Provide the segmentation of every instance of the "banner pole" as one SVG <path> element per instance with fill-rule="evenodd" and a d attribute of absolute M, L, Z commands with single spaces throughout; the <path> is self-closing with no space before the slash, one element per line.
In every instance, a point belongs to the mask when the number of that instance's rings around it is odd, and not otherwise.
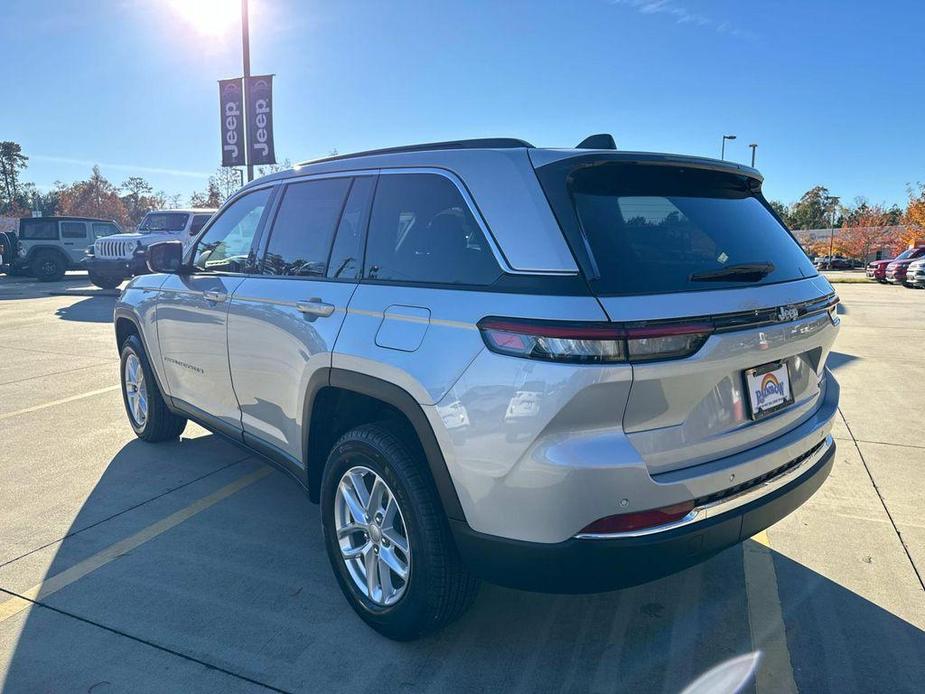
<path fill-rule="evenodd" d="M 249 23 L 248 0 L 241 0 L 242 30 L 243 68 L 245 89 L 242 90 L 242 103 L 244 106 L 244 113 L 247 113 L 246 93 L 246 87 L 247 79 L 250 75 Z M 254 167 L 250 162 L 250 157 L 248 149 L 249 142 L 246 142 L 245 151 L 245 156 L 247 167 L 247 178 L 248 182 L 253 180 Z"/>

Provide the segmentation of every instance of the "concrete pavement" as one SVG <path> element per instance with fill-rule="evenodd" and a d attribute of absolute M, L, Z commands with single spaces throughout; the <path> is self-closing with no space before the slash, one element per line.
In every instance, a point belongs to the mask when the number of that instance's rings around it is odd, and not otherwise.
<path fill-rule="evenodd" d="M 339 593 L 323 551 L 317 510 L 289 480 L 250 455 L 191 424 L 177 443 L 150 445 L 134 440 L 123 413 L 110 317 L 113 299 L 73 278 L 53 286 L 0 276 L 0 591 L 0 679 L 4 691 L 393 691 L 678 691 L 699 673 L 724 659 L 761 647 L 766 653 L 757 691 L 917 691 L 925 677 L 925 514 L 920 500 L 925 478 L 925 444 L 920 437 L 925 361 L 919 356 L 925 335 L 925 292 L 877 285 L 841 285 L 843 329 L 832 362 L 843 391 L 836 466 L 829 480 L 809 503 L 758 538 L 680 574 L 629 590 L 592 596 L 541 596 L 485 586 L 471 613 L 438 635 L 406 645 L 384 640 L 359 621 Z"/>

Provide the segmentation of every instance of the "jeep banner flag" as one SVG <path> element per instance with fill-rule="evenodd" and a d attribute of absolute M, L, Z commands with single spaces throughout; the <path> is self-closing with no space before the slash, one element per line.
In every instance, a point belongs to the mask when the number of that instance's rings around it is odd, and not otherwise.
<path fill-rule="evenodd" d="M 222 166 L 243 166 L 245 162 L 242 78 L 219 80 L 220 94 L 221 124 L 222 142 Z"/>
<path fill-rule="evenodd" d="M 247 160 L 250 165 L 276 164 L 273 140 L 272 117 L 272 75 L 245 77 L 247 136 Z"/>

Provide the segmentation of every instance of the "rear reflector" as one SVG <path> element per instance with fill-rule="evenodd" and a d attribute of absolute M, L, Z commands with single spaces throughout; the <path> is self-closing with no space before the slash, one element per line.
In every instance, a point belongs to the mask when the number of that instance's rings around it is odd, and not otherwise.
<path fill-rule="evenodd" d="M 579 534 L 609 534 L 651 528 L 682 519 L 694 509 L 694 501 L 689 501 L 670 506 L 632 513 L 613 515 L 595 521 L 584 528 Z"/>
<path fill-rule="evenodd" d="M 708 323 L 683 322 L 628 326 L 602 323 L 557 322 L 488 317 L 477 323 L 485 344 L 491 351 L 511 356 L 549 361 L 576 363 L 612 363 L 682 358 L 692 355 L 702 347 L 713 330 L 713 326 Z"/>

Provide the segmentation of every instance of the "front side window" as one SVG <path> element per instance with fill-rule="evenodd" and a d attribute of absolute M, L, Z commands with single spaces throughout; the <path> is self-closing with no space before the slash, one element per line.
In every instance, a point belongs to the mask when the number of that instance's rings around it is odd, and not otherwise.
<path fill-rule="evenodd" d="M 86 224 L 83 222 L 63 221 L 65 222 L 61 222 L 61 234 L 62 238 L 67 238 L 74 239 L 79 238 L 83 239 L 87 237 Z"/>
<path fill-rule="evenodd" d="M 252 246 L 252 242 L 270 197 L 271 189 L 266 188 L 244 195 L 236 200 L 222 212 L 215 222 L 197 243 L 192 256 L 194 268 L 199 271 L 242 273 Z"/>
<path fill-rule="evenodd" d="M 138 228 L 139 231 L 146 232 L 163 232 L 180 231 L 184 229 L 189 218 L 189 214 L 174 212 L 149 212 L 144 218 Z"/>
<path fill-rule="evenodd" d="M 371 214 L 364 275 L 367 279 L 440 284 L 489 285 L 500 277 L 501 271 L 480 228 L 459 191 L 451 180 L 437 174 L 385 174 L 380 177 Z"/>
<path fill-rule="evenodd" d="M 271 231 L 262 269 L 263 274 L 283 276 L 324 277 L 333 235 L 351 182 L 349 178 L 330 178 L 289 184 L 286 188 Z"/>

